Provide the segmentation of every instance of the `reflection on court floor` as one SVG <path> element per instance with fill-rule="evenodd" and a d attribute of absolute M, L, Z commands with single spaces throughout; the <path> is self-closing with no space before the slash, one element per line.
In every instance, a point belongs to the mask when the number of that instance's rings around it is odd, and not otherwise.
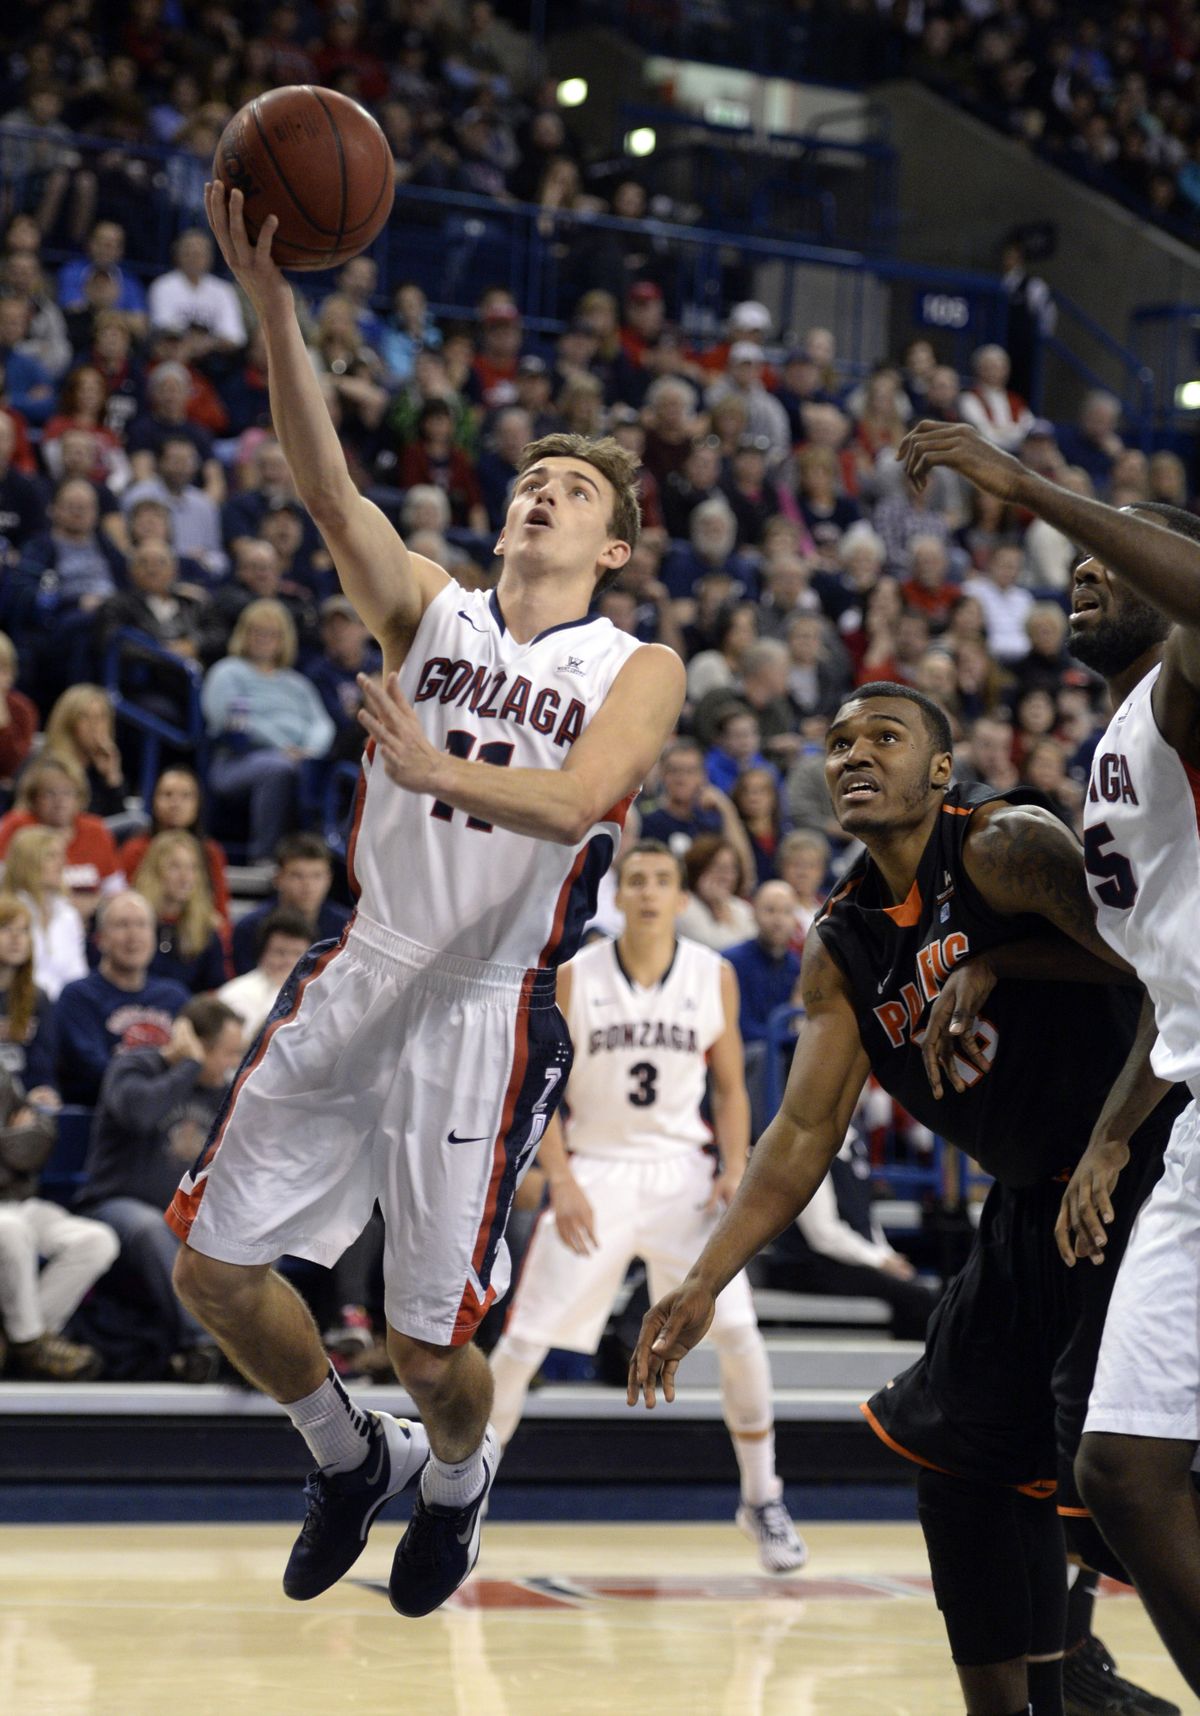
<path fill-rule="evenodd" d="M 754 1570 L 751 1548 L 731 1525 L 488 1525 L 479 1573 L 447 1609 L 422 1622 L 395 1617 L 383 1591 L 399 1524 L 384 1519 L 350 1579 L 311 1605 L 291 1605 L 278 1586 L 291 1534 L 287 1526 L 57 1526 L 0 1528 L 0 1704 L 5 1716 L 450 1716 L 598 1716 L 646 1709 L 663 1716 L 953 1716 L 961 1712 L 915 1526 L 893 1524 L 805 1525 L 812 1558 L 803 1575 L 773 1581 Z M 1097 1628 L 1132 1677 L 1195 1711 L 1135 1599 L 1107 1595 L 1098 1608 Z"/>

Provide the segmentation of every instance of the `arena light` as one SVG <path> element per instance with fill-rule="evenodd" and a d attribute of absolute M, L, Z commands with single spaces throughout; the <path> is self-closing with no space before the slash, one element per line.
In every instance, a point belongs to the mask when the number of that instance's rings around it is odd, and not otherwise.
<path fill-rule="evenodd" d="M 1175 404 L 1178 409 L 1191 411 L 1200 409 L 1200 379 L 1193 379 L 1178 386 L 1175 393 Z"/>
<path fill-rule="evenodd" d="M 586 78 L 572 77 L 559 82 L 556 91 L 556 100 L 558 105 L 565 108 L 575 108 L 584 104 L 588 98 L 589 88 Z"/>
<path fill-rule="evenodd" d="M 627 154 L 637 158 L 644 158 L 653 153 L 657 144 L 657 136 L 653 127 L 643 126 L 634 129 L 627 133 L 624 139 L 624 147 Z"/>

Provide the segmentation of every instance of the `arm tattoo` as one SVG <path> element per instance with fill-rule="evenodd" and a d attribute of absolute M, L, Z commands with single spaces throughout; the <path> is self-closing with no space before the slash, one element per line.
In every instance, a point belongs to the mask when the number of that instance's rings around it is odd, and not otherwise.
<path fill-rule="evenodd" d="M 971 875 L 990 905 L 1004 913 L 1031 913 L 1043 916 L 1076 940 L 1092 946 L 1097 938 L 1094 913 L 1086 888 L 1082 851 L 1065 828 L 1048 813 L 1023 808 L 997 812 L 971 843 Z"/>

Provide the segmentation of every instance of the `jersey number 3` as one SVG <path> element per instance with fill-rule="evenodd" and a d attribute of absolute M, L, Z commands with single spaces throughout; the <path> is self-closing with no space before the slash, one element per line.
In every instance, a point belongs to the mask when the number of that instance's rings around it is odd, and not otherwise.
<path fill-rule="evenodd" d="M 495 766 L 508 767 L 514 748 L 513 744 L 500 741 L 492 741 L 480 745 L 475 760 Z M 465 760 L 470 759 L 477 743 L 476 735 L 464 730 L 453 730 L 447 734 L 446 748 L 451 755 Z M 438 799 L 431 808 L 430 815 L 439 820 L 451 821 L 454 813 L 453 806 Z M 489 833 L 493 831 L 493 823 L 468 815 L 466 823 L 468 829 Z"/>
<path fill-rule="evenodd" d="M 658 1069 L 654 1064 L 647 1062 L 633 1064 L 629 1069 L 630 1076 L 635 1082 L 634 1087 L 628 1093 L 628 1100 L 631 1105 L 641 1108 L 649 1107 L 657 1101 L 657 1088 Z"/>
<path fill-rule="evenodd" d="M 1085 869 L 1094 882 L 1094 893 L 1099 900 L 1111 909 L 1127 911 L 1134 905 L 1138 892 L 1138 886 L 1129 859 L 1119 852 L 1105 850 L 1115 838 L 1106 822 L 1086 828 L 1084 839 Z"/>

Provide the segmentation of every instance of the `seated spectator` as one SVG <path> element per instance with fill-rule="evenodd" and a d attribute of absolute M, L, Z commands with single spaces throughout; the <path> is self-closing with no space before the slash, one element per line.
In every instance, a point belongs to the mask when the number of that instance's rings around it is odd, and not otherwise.
<path fill-rule="evenodd" d="M 54 479 L 45 479 L 41 486 L 47 499 L 52 497 L 54 489 L 59 483 L 75 479 L 87 481 L 95 490 L 98 506 L 100 528 L 122 553 L 126 552 L 128 538 L 117 495 L 106 480 L 102 458 L 98 457 L 99 443 L 93 431 L 83 428 L 66 428 L 47 454 L 53 454 Z"/>
<path fill-rule="evenodd" d="M 974 721 L 965 745 L 955 755 L 954 778 L 961 783 L 985 785 L 1002 793 L 1011 790 L 1019 784 L 1019 773 L 1013 761 L 1013 729 L 1007 721 L 991 715 L 982 715 Z"/>
<path fill-rule="evenodd" d="M 1022 784 L 1034 789 L 1043 795 L 1049 809 L 1066 825 L 1079 833 L 1079 819 L 1083 804 L 1084 790 L 1081 784 L 1071 778 L 1067 771 L 1068 753 L 1063 743 L 1053 734 L 1048 733 L 1028 743 L 1020 772 Z"/>
<path fill-rule="evenodd" d="M 192 382 L 186 367 L 179 362 L 163 362 L 155 368 L 146 382 L 147 412 L 132 419 L 126 434 L 126 450 L 129 454 L 134 478 L 138 483 L 153 478 L 164 443 L 169 439 L 185 439 L 192 445 L 208 496 L 219 503 L 224 497 L 224 475 L 213 454 L 211 434 L 188 418 Z"/>
<path fill-rule="evenodd" d="M 992 344 L 978 348 L 971 358 L 973 383 L 961 394 L 958 407 L 962 420 L 975 428 L 995 445 L 1007 451 L 1016 451 L 1035 419 L 1026 401 L 1008 387 L 1011 366 L 1008 355 L 1001 346 Z M 1069 463 L 1080 463 L 1077 459 L 1068 458 Z"/>
<path fill-rule="evenodd" d="M 1179 455 L 1168 450 L 1159 450 L 1151 455 L 1147 470 L 1149 499 L 1175 506 L 1182 510 L 1192 510 L 1186 468 Z"/>
<path fill-rule="evenodd" d="M 314 939 L 313 923 L 298 913 L 277 905 L 257 922 L 257 962 L 251 969 L 225 983 L 216 993 L 216 998 L 232 1009 L 242 1021 L 242 1048 L 248 1050 L 264 1025 L 285 982 Z"/>
<path fill-rule="evenodd" d="M 876 488 L 883 495 L 874 509 L 873 527 L 884 542 L 886 569 L 894 575 L 902 575 L 909 565 L 913 542 L 929 537 L 938 540 L 948 552 L 951 538 L 949 516 L 955 507 L 952 478 L 944 471 L 939 472 L 942 481 L 932 481 L 919 491 L 913 490 L 904 477 L 903 469 L 891 455 L 877 467 Z"/>
<path fill-rule="evenodd" d="M 826 446 L 810 445 L 799 454 L 796 461 L 799 509 L 823 566 L 832 570 L 838 563 L 838 549 L 845 532 L 860 519 L 860 511 L 856 501 L 839 492 L 840 467 L 833 451 Z"/>
<path fill-rule="evenodd" d="M 846 409 L 855 417 L 850 447 L 856 466 L 856 493 L 868 496 L 878 491 L 880 468 L 891 462 L 895 451 L 906 432 L 909 409 L 907 399 L 902 390 L 898 373 L 889 363 L 876 366 L 863 387 L 861 408 L 847 402 Z"/>
<path fill-rule="evenodd" d="M 777 398 L 764 385 L 765 353 L 762 346 L 753 341 L 740 340 L 731 345 L 726 375 L 707 390 L 706 403 L 712 408 L 731 395 L 741 400 L 746 412 L 746 433 L 766 441 L 768 454 L 775 460 L 785 458 L 793 446 L 787 414 Z"/>
<path fill-rule="evenodd" d="M 1012 692 L 1012 675 L 1006 672 L 989 652 L 986 642 L 980 639 L 964 638 L 955 647 L 955 662 L 960 714 L 967 723 L 974 722 L 980 715 L 1000 712 L 1002 720 L 1008 718 L 1003 712 L 1004 699 Z"/>
<path fill-rule="evenodd" d="M 0 538 L 18 550 L 45 525 L 45 511 L 37 484 L 13 463 L 17 440 L 15 421 L 6 413 L 0 411 Z"/>
<path fill-rule="evenodd" d="M 659 767 L 662 792 L 655 807 L 641 816 L 640 830 L 642 837 L 663 842 L 678 856 L 683 856 L 695 839 L 702 835 L 722 833 L 729 839 L 732 829 L 740 827 L 737 815 L 730 801 L 707 778 L 702 747 L 693 738 L 677 738 L 670 741 L 663 752 Z"/>
<path fill-rule="evenodd" d="M 843 616 L 843 641 L 850 658 L 856 685 L 884 679 L 894 681 L 898 672 L 896 659 L 898 626 L 903 614 L 903 601 L 898 583 L 890 577 L 882 579 L 867 595 L 858 625 L 848 626 L 849 614 Z"/>
<path fill-rule="evenodd" d="M 522 450 L 533 438 L 532 422 L 527 412 L 516 404 L 502 408 L 496 413 L 487 442 L 476 463 L 476 473 L 488 515 L 489 525 L 493 531 L 502 530 Z"/>
<path fill-rule="evenodd" d="M 214 751 L 209 770 L 209 783 L 217 798 L 249 806 L 249 849 L 252 862 L 269 857 L 293 821 L 298 772 L 305 759 L 325 756 L 335 736 L 334 725 L 310 682 L 294 670 L 298 644 L 294 624 L 282 602 L 253 600 L 241 613 L 230 640 L 228 656 L 209 669 L 202 690 L 202 706 Z"/>
<path fill-rule="evenodd" d="M 88 1290 L 111 1266 L 120 1248 L 115 1234 L 104 1224 L 68 1213 L 60 1205 L 37 1197 L 37 1176 L 55 1147 L 55 1119 L 26 1104 L 9 1074 L 0 1072 L 0 1330 L 7 1343 L 7 1374 L 25 1380 L 77 1382 L 97 1377 L 103 1365 L 95 1349 L 65 1339 L 61 1332 Z M 0 956 L 0 968 L 11 983 L 14 968 Z"/>
<path fill-rule="evenodd" d="M 736 602 L 729 605 L 718 620 L 714 647 L 694 654 L 687 666 L 687 694 L 690 702 L 697 704 L 714 690 L 733 689 L 739 680 L 746 654 L 757 641 L 755 604 L 748 602 Z"/>
<path fill-rule="evenodd" d="M 295 484 L 282 447 L 272 436 L 261 441 L 254 452 L 247 485 L 228 498 L 222 510 L 222 528 L 225 540 L 235 557 L 242 541 L 259 538 L 264 518 L 277 507 L 298 502 Z M 315 546 L 318 535 L 306 512 L 301 508 L 308 531 L 308 546 Z"/>
<path fill-rule="evenodd" d="M 775 768 L 786 765 L 800 743 L 796 730 L 796 714 L 788 696 L 790 656 L 786 645 L 775 639 L 758 639 L 747 648 L 741 660 L 737 686 L 732 691 L 719 688 L 709 693 L 693 708 L 693 730 L 701 743 L 712 742 L 720 714 L 731 701 L 750 711 L 757 723 L 762 750 L 769 765 Z M 724 785 L 718 777 L 715 784 Z"/>
<path fill-rule="evenodd" d="M 82 770 L 72 758 L 49 754 L 36 758 L 19 778 L 15 807 L 0 818 L 0 858 L 6 855 L 9 843 L 19 830 L 34 826 L 48 827 L 64 835 L 67 839 L 65 881 L 76 907 L 87 921 L 93 915 L 101 893 L 113 893 L 126 885 L 118 867 L 114 838 L 102 819 L 85 811 L 87 784 Z"/>
<path fill-rule="evenodd" d="M 157 917 L 157 947 L 149 968 L 152 976 L 175 979 L 193 994 L 209 993 L 219 987 L 228 977 L 226 953 L 221 934 L 222 920 L 213 905 L 202 847 L 190 832 L 176 831 L 154 835 L 134 876 L 133 887 L 151 903 Z"/>
<path fill-rule="evenodd" d="M 892 1310 L 891 1335 L 896 1340 L 922 1341 L 938 1296 L 937 1289 L 919 1279 L 911 1262 L 889 1244 L 872 1208 L 871 1169 L 867 1142 L 856 1114 L 845 1142 L 803 1214 L 772 1243 L 766 1262 L 766 1278 L 772 1287 L 794 1292 L 884 1299 Z"/>
<path fill-rule="evenodd" d="M 751 597 L 757 592 L 757 570 L 752 559 L 736 552 L 735 545 L 739 525 L 722 493 L 696 507 L 690 519 L 690 546 L 673 548 L 663 562 L 663 582 L 676 600 L 693 596 L 699 580 L 716 571 L 722 571 L 742 585 L 743 592 Z"/>
<path fill-rule="evenodd" d="M 95 270 L 105 270 L 115 275 L 117 283 L 115 308 L 138 317 L 144 322 L 147 309 L 145 293 L 136 275 L 121 267 L 125 251 L 126 234 L 117 221 L 101 220 L 94 225 L 86 241 L 85 256 L 66 263 L 60 270 L 58 281 L 58 302 L 66 312 L 83 306 L 85 282 Z"/>
<path fill-rule="evenodd" d="M 171 653 L 187 661 L 197 661 L 202 636 L 206 599 L 196 587 L 178 582 L 178 562 L 166 543 L 147 541 L 132 550 L 128 565 L 128 587 L 107 600 L 96 614 L 96 632 L 100 650 L 105 651 L 117 631 L 130 628 L 144 634 Z M 180 720 L 181 712 L 176 706 L 165 711 L 170 719 Z"/>
<path fill-rule="evenodd" d="M 167 1038 L 160 1046 L 133 1046 L 110 1061 L 101 1083 L 85 1167 L 85 1182 L 77 1207 L 115 1232 L 120 1241 L 119 1286 L 128 1279 L 161 1335 L 168 1360 L 166 1373 L 182 1381 L 212 1381 L 218 1373 L 218 1353 L 207 1333 L 177 1299 L 171 1280 L 180 1243 L 161 1216 L 177 1188 L 182 1169 L 196 1158 L 228 1094 L 230 1080 L 243 1052 L 240 1018 L 220 1000 L 210 997 L 188 1001 L 174 1020 Z"/>
<path fill-rule="evenodd" d="M 1073 664 L 1068 649 L 1068 623 L 1066 614 L 1057 602 L 1036 602 L 1030 609 L 1025 622 L 1030 652 L 1012 668 L 1019 690 L 1035 687 L 1043 688 L 1055 698 Z"/>
<path fill-rule="evenodd" d="M 4 373 L 4 392 L 6 401 L 30 425 L 39 428 L 47 422 L 53 412 L 56 394 L 54 379 L 29 347 L 29 334 L 32 318 L 32 306 L 24 298 L 0 296 L 0 366 Z"/>
<path fill-rule="evenodd" d="M 1093 389 L 1084 396 L 1076 423 L 1064 425 L 1058 430 L 1057 438 L 1061 454 L 1067 465 L 1082 468 L 1100 495 L 1106 496 L 1113 466 L 1125 448 L 1119 432 L 1121 405 L 1116 396 L 1102 389 Z"/>
<path fill-rule="evenodd" d="M 600 438 L 604 427 L 603 389 L 598 379 L 590 374 L 571 376 L 558 394 L 556 403 L 566 432 L 582 435 L 590 439 Z"/>
<path fill-rule="evenodd" d="M 530 415 L 532 438 L 536 439 L 561 430 L 562 422 L 552 402 L 553 384 L 549 367 L 544 358 L 536 354 L 527 354 L 519 360 L 514 381 L 515 403 Z"/>
<path fill-rule="evenodd" d="M 723 484 L 723 490 L 738 523 L 737 546 L 743 549 L 760 547 L 767 522 L 779 512 L 780 505 L 775 486 L 767 482 L 768 448 L 765 438 L 749 435 L 742 438 L 732 458 L 728 475 Z"/>
<path fill-rule="evenodd" d="M 481 312 L 479 347 L 472 364 L 472 398 L 476 399 L 488 410 L 494 410 L 510 396 L 523 343 L 523 326 L 520 311 L 507 295 L 494 294 Z"/>
<path fill-rule="evenodd" d="M 379 348 L 388 385 L 393 388 L 403 386 L 410 380 L 417 352 L 427 348 L 436 349 L 441 345 L 442 336 L 430 313 L 425 292 L 415 281 L 403 281 L 393 289 L 392 309 L 383 326 Z"/>
<path fill-rule="evenodd" d="M 785 643 L 793 619 L 807 613 L 820 614 L 820 601 L 811 587 L 812 564 L 799 555 L 781 554 L 771 558 L 762 568 L 763 593 L 759 600 L 757 618 L 759 636 L 762 641 L 774 640 Z"/>
<path fill-rule="evenodd" d="M 711 782 L 724 792 L 730 795 L 741 772 L 747 768 L 761 769 L 775 778 L 776 772 L 760 751 L 761 736 L 757 716 L 746 704 L 732 699 L 717 712 L 713 721 L 714 741 L 705 758 L 706 771 Z"/>
<path fill-rule="evenodd" d="M 797 346 L 786 352 L 780 367 L 776 396 L 787 414 L 792 441 L 797 444 L 805 439 L 803 414 L 806 407 L 814 404 L 837 403 L 825 388 L 819 363 L 804 346 Z"/>
<path fill-rule="evenodd" d="M 669 536 L 674 539 L 690 538 L 692 517 L 699 506 L 706 501 L 722 498 L 720 448 L 715 439 L 707 436 L 690 442 L 680 468 L 670 470 L 659 484 L 664 523 Z"/>
<path fill-rule="evenodd" d="M 219 506 L 216 500 L 197 485 L 200 463 L 195 447 L 188 437 L 173 434 L 162 437 L 153 476 L 133 482 L 122 494 L 122 508 L 127 514 L 141 500 L 151 498 L 162 502 L 170 510 L 172 540 L 177 553 L 199 560 L 210 579 L 222 576 L 228 567 L 228 557 L 223 546 Z"/>
<path fill-rule="evenodd" d="M 723 949 L 737 976 L 740 996 L 739 1026 L 745 1052 L 746 1083 L 751 1104 L 753 1136 L 758 1137 L 771 1117 L 765 1110 L 766 1059 L 771 1015 L 777 1008 L 790 1005 L 797 996 L 801 962 L 792 949 L 796 918 L 796 901 L 786 881 L 767 880 L 755 891 L 752 915 L 756 933 L 750 938 Z"/>
<path fill-rule="evenodd" d="M 953 423 L 964 421 L 960 408 L 962 394 L 960 378 L 956 369 L 948 365 L 936 365 L 928 378 L 922 415 L 934 421 Z"/>
<path fill-rule="evenodd" d="M 124 517 L 130 553 L 148 542 L 166 547 L 172 554 L 179 579 L 194 590 L 205 591 L 211 586 L 206 568 L 194 558 L 176 554 L 173 546 L 172 519 L 170 508 L 160 500 L 148 497 L 138 501 Z"/>
<path fill-rule="evenodd" d="M 793 830 L 782 838 L 776 852 L 776 875 L 791 888 L 795 901 L 795 922 L 791 945 L 797 955 L 802 953 L 804 942 L 813 922 L 827 895 L 825 880 L 830 865 L 831 849 L 828 841 L 820 834 L 807 830 Z"/>
<path fill-rule="evenodd" d="M 1020 545 L 1002 544 L 993 551 L 985 571 L 966 580 L 963 585 L 963 594 L 976 597 L 984 610 L 988 647 L 995 658 L 1005 666 L 1021 661 L 1029 652 L 1029 642 L 1025 627 L 1035 598 L 1021 582 L 1025 567 L 1024 554 Z"/>
<path fill-rule="evenodd" d="M 15 1083 L 28 1105 L 53 1114 L 61 1105 L 58 1089 L 58 1047 L 57 1024 L 51 998 L 37 980 L 36 959 L 33 952 L 33 918 L 28 904 L 8 889 L 7 878 L 4 891 L 0 893 L 0 1070 Z"/>
<path fill-rule="evenodd" d="M 686 472 L 697 446 L 702 445 L 703 421 L 696 416 L 696 393 L 690 383 L 677 376 L 663 376 L 651 383 L 646 392 L 642 419 L 646 430 L 644 462 L 664 494 L 673 477 L 677 479 Z M 710 461 L 704 460 L 697 465 L 692 487 L 716 487 L 703 481 L 708 472 Z M 673 534 L 681 535 L 685 532 L 669 526 Z"/>
<path fill-rule="evenodd" d="M 28 539 L 6 597 L 0 597 L 11 631 L 34 643 L 35 663 L 32 674 L 41 694 L 49 700 L 65 685 L 88 678 L 93 655 L 93 614 L 116 590 L 124 572 L 123 556 L 98 526 L 99 509 L 96 491 L 90 483 L 73 477 L 58 485 L 49 508 L 50 529 Z"/>
<path fill-rule="evenodd" d="M 274 895 L 260 906 L 243 915 L 234 927 L 232 944 L 234 970 L 239 976 L 253 969 L 258 955 L 258 937 L 267 918 L 280 908 L 302 918 L 312 927 L 315 940 L 337 940 L 351 915 L 343 907 L 328 899 L 333 873 L 330 852 L 318 835 L 299 833 L 281 839 L 275 855 Z"/>
<path fill-rule="evenodd" d="M 1015 697 L 1013 711 L 1013 761 L 1020 770 L 1033 744 L 1044 737 L 1053 735 L 1057 722 L 1057 706 L 1054 696 L 1042 685 L 1035 684 L 1019 688 Z"/>
<path fill-rule="evenodd" d="M 901 593 L 906 606 L 924 616 L 931 629 L 943 630 L 961 596 L 961 586 L 951 578 L 950 562 L 945 539 L 941 535 L 921 534 L 910 539 L 907 560 L 907 577 L 901 585 Z"/>
<path fill-rule="evenodd" d="M 837 554 L 839 569 L 836 573 L 819 572 L 814 575 L 813 584 L 826 616 L 840 624 L 847 616 L 861 613 L 866 597 L 881 579 L 885 558 L 885 544 L 868 522 L 861 520 L 846 531 L 839 542 Z M 857 623 L 851 618 L 847 624 Z"/>
<path fill-rule="evenodd" d="M 230 355 L 246 344 L 246 329 L 236 287 L 212 274 L 214 248 L 210 234 L 197 227 L 182 233 L 171 248 L 176 267 L 154 279 L 147 296 L 151 328 L 190 333 L 188 360 L 196 363 L 211 356 Z"/>
<path fill-rule="evenodd" d="M 132 889 L 103 902 L 97 914 L 96 943 L 99 954 L 99 966 L 86 977 L 66 985 L 55 1003 L 60 1045 L 59 1084 L 64 1101 L 95 1106 L 103 1077 L 114 1055 L 130 1050 L 164 1046 L 170 1040 L 172 1020 L 191 998 L 181 983 L 148 974 L 155 949 L 155 914 L 148 900 Z"/>
<path fill-rule="evenodd" d="M 323 653 L 305 670 L 336 728 L 335 754 L 348 760 L 356 760 L 361 754 L 364 739 L 363 730 L 357 719 L 362 700 L 357 678 L 360 673 L 375 674 L 381 671 L 383 655 L 347 597 L 335 594 L 327 598 L 320 607 L 320 633 Z"/>
<path fill-rule="evenodd" d="M 213 905 L 221 919 L 228 922 L 230 899 L 225 853 L 219 843 L 205 835 L 201 813 L 201 797 L 198 779 L 190 769 L 176 766 L 164 770 L 155 784 L 150 808 L 151 822 L 149 831 L 133 835 L 121 845 L 117 856 L 120 868 L 130 885 L 152 839 L 163 832 L 186 832 L 195 837 L 203 850 Z"/>
<path fill-rule="evenodd" d="M 406 489 L 418 484 L 434 484 L 445 493 L 450 504 L 452 523 L 478 532 L 487 532 L 488 516 L 475 472 L 465 453 L 453 444 L 454 417 L 445 400 L 431 399 L 422 407 L 417 420 L 417 440 L 403 451 L 399 468 L 400 482 Z"/>
<path fill-rule="evenodd" d="M 681 628 L 667 588 L 658 575 L 661 563 L 661 555 L 656 544 L 643 534 L 622 571 L 615 588 L 633 597 L 635 605 L 633 635 L 643 642 L 659 642 L 673 649 L 682 657 L 685 652 Z"/>
<path fill-rule="evenodd" d="M 789 658 L 786 693 L 799 724 L 815 717 L 828 717 L 839 707 L 852 683 L 852 674 L 847 653 L 830 624 L 821 614 L 796 615 L 788 626 L 787 639 Z"/>
<path fill-rule="evenodd" d="M 66 839 L 61 832 L 45 827 L 30 827 L 19 830 L 11 839 L 5 857 L 3 884 L 5 892 L 16 897 L 28 911 L 33 942 L 34 977 L 38 987 L 52 1003 L 65 985 L 88 974 L 84 922 L 65 885 Z M 21 1074 L 20 1068 L 9 1068 L 15 1073 Z"/>
<path fill-rule="evenodd" d="M 741 855 L 745 842 L 743 831 L 742 842 L 736 845 L 722 835 L 704 834 L 694 840 L 683 856 L 689 896 L 688 901 L 678 920 L 678 934 L 721 952 L 744 941 L 753 934 L 755 923 L 753 909 L 742 894 L 748 880 Z"/>
<path fill-rule="evenodd" d="M 778 849 L 783 831 L 783 824 L 778 775 L 773 768 L 752 765 L 744 767 L 734 782 L 730 796 L 745 829 L 754 857 L 757 886 L 775 877 Z"/>
<path fill-rule="evenodd" d="M 29 757 L 38 728 L 39 720 L 37 708 L 29 698 L 15 689 L 19 671 L 18 657 L 14 645 L 8 635 L 0 631 L 0 788 L 7 792 Z"/>
<path fill-rule="evenodd" d="M 114 711 L 110 694 L 100 685 L 76 684 L 61 694 L 52 709 L 46 723 L 43 755 L 63 756 L 73 762 L 84 774 L 88 791 L 87 813 L 108 819 L 124 815 L 128 788 L 124 776 L 121 755 L 116 743 Z"/>
<path fill-rule="evenodd" d="M 96 485 L 105 485 L 115 497 L 130 481 L 131 467 L 118 434 L 106 425 L 107 385 L 101 372 L 92 365 L 84 364 L 71 371 L 62 384 L 55 411 L 43 428 L 41 446 L 42 459 L 52 478 L 57 481 L 67 474 L 83 474 Z M 85 430 L 90 437 L 91 463 L 84 472 L 70 472 L 65 467 L 63 441 L 71 430 Z"/>

